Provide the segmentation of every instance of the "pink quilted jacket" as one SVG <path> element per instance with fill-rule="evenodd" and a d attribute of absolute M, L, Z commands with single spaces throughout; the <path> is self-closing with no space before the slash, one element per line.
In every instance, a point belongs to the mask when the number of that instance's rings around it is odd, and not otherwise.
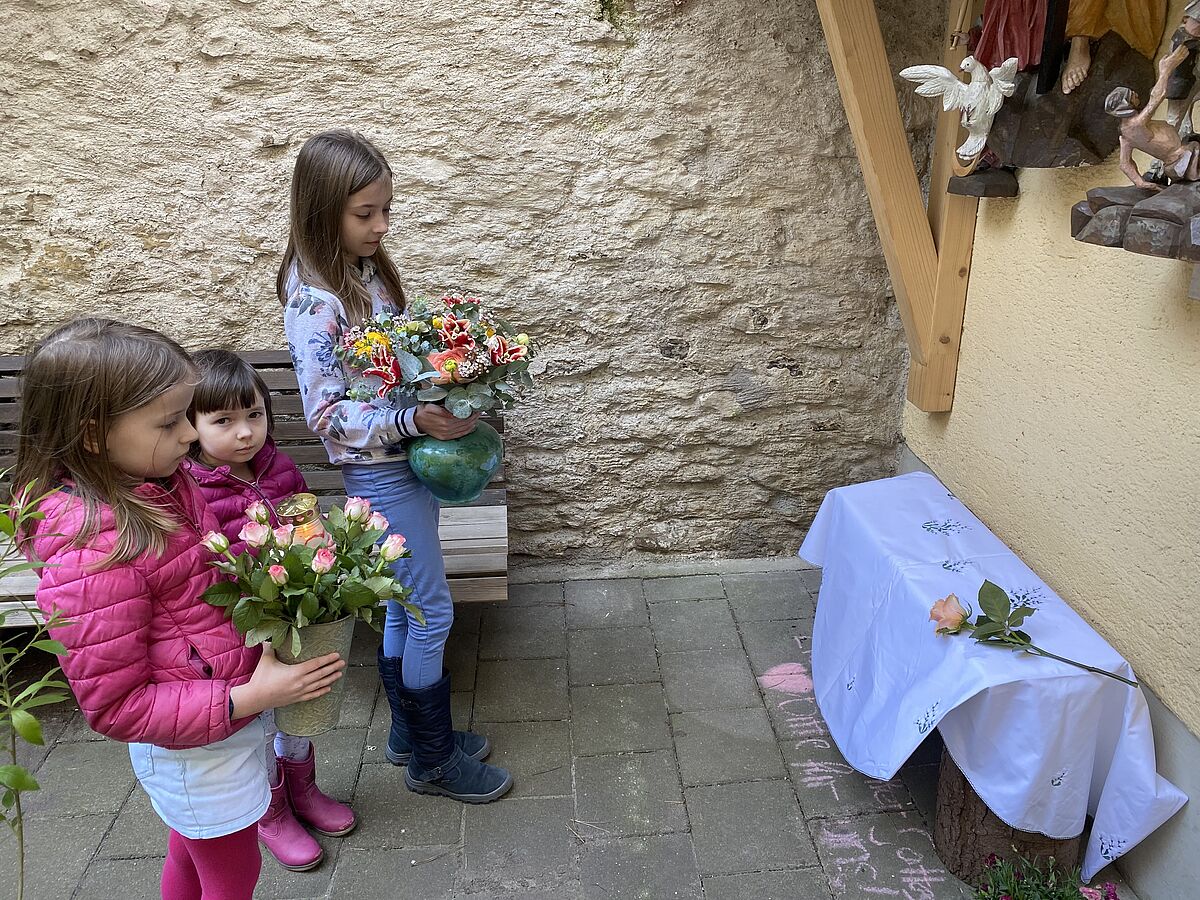
<path fill-rule="evenodd" d="M 167 489 L 152 483 L 143 484 L 138 493 L 173 509 L 184 524 L 171 536 L 162 555 L 147 553 L 128 562 L 101 569 L 93 568 L 115 544 L 116 534 L 112 509 L 102 508 L 98 535 L 83 549 L 70 546 L 83 521 L 83 505 L 70 494 L 70 485 L 41 503 L 47 518 L 37 523 L 32 549 L 44 565 L 35 599 L 43 612 L 61 609 L 75 624 L 53 630 L 70 651 L 61 664 L 86 719 L 94 731 L 124 742 L 147 742 L 171 749 L 201 746 L 222 740 L 251 720 L 229 721 L 229 689 L 248 681 L 260 656 L 260 647 L 249 648 L 221 610 L 204 602 L 199 595 L 220 576 L 207 562 L 212 555 L 199 544 L 199 536 L 216 525 L 191 477 L 177 471 Z"/>
<path fill-rule="evenodd" d="M 268 437 L 264 447 L 251 459 L 250 466 L 255 475 L 255 482 L 248 482 L 232 474 L 229 466 L 225 465 L 212 469 L 196 459 L 186 459 L 183 464 L 197 482 L 207 504 L 216 517 L 221 531 L 230 541 L 233 553 L 240 554 L 244 548 L 244 542 L 238 541 L 238 533 L 247 521 L 244 511 L 253 501 L 265 501 L 271 515 L 273 527 L 279 524 L 274 512 L 275 505 L 293 494 L 308 491 L 303 476 L 291 458 Z"/>

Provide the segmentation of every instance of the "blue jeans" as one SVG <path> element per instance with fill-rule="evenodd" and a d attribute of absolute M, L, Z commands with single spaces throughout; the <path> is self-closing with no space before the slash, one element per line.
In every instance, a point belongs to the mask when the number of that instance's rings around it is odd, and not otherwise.
<path fill-rule="evenodd" d="M 343 464 L 342 471 L 347 495 L 366 498 L 390 523 L 390 532 L 404 535 L 411 557 L 397 560 L 392 566 L 397 579 L 413 590 L 408 600 L 425 614 L 424 624 L 418 622 L 397 601 L 389 601 L 384 631 L 383 648 L 385 657 L 402 657 L 402 680 L 406 688 L 418 689 L 430 686 L 442 678 L 444 648 L 453 620 L 453 604 L 446 579 L 438 532 L 440 503 L 418 480 L 405 460 L 377 464 Z"/>

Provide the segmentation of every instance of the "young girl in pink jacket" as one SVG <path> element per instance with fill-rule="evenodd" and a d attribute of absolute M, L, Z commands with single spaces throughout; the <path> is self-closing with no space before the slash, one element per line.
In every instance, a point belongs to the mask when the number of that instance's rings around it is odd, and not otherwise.
<path fill-rule="evenodd" d="M 188 415 L 199 437 L 184 465 L 195 480 L 235 554 L 241 553 L 246 543 L 238 535 L 248 521 L 245 509 L 256 501 L 265 507 L 273 526 L 279 526 L 275 505 L 294 494 L 307 491 L 303 476 L 291 458 L 276 447 L 270 435 L 273 428 L 270 393 L 260 374 L 247 362 L 228 350 L 212 349 L 192 356 L 200 374 Z M 277 731 L 268 754 L 271 783 L 271 804 L 258 825 L 258 837 L 281 865 L 296 872 L 316 867 L 323 858 L 323 849 L 305 829 L 301 821 L 322 835 L 341 836 L 350 833 L 358 822 L 349 807 L 327 796 L 316 786 L 315 757 L 310 739 Z M 272 717 L 263 716 L 270 728 Z"/>
<path fill-rule="evenodd" d="M 42 568 L 36 602 L 46 615 L 59 608 L 72 622 L 53 633 L 70 650 L 62 665 L 89 726 L 103 735 L 128 743 L 134 772 L 170 831 L 162 878 L 163 900 L 251 900 L 261 864 L 255 827 L 271 801 L 261 713 L 277 706 L 322 696 L 341 675 L 345 664 L 335 653 L 292 667 L 277 662 L 270 650 L 249 649 L 220 609 L 206 604 L 200 594 L 219 577 L 200 541 L 216 524 L 193 480 L 178 469 L 198 435 L 186 417 L 197 375 L 188 355 L 174 342 L 154 331 L 99 318 L 85 318 L 51 332 L 26 361 L 15 485 L 31 485 L 27 498 L 55 491 L 38 506 L 44 517 L 27 537 Z"/>

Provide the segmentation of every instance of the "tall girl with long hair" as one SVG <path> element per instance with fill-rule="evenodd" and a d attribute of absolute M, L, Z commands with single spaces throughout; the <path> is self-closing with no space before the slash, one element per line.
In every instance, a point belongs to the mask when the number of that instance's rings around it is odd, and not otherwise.
<path fill-rule="evenodd" d="M 421 404 L 401 408 L 382 398 L 365 404 L 348 398 L 350 376 L 333 352 L 343 333 L 379 312 L 404 313 L 404 295 L 398 271 L 381 244 L 391 224 L 392 173 L 384 157 L 362 134 L 336 129 L 309 138 L 298 153 L 291 190 L 290 235 L 276 284 L 308 425 L 323 440 L 331 462 L 341 466 L 347 495 L 365 497 L 405 536 L 412 555 L 393 564 L 398 578 L 413 590 L 408 599 L 422 611 L 424 622 L 410 615 L 398 602 L 390 602 L 377 664 L 393 717 L 385 755 L 394 765 L 406 765 L 405 782 L 410 790 L 471 803 L 488 803 L 506 794 L 513 784 L 508 772 L 481 762 L 491 750 L 487 738 L 452 729 L 449 674 L 443 666 L 444 648 L 454 617 L 438 536 L 439 502 L 416 478 L 406 460 L 403 441 L 424 434 L 445 440 L 461 437 L 475 428 L 476 417 L 459 420 L 437 405 Z"/>
<path fill-rule="evenodd" d="M 36 601 L 45 614 L 60 609 L 72 622 L 53 633 L 70 651 L 61 665 L 90 727 L 128 745 L 134 772 L 170 831 L 162 878 L 163 900 L 251 900 L 261 865 L 256 824 L 270 801 L 261 712 L 325 694 L 346 665 L 335 653 L 294 667 L 277 662 L 269 650 L 250 649 L 222 612 L 200 596 L 219 576 L 201 539 L 217 525 L 192 479 L 178 469 L 198 435 L 186 417 L 197 375 L 189 357 L 177 344 L 155 331 L 104 319 L 86 317 L 56 329 L 29 356 L 23 375 L 22 412 L 15 484 L 29 487 L 28 499 L 54 491 L 38 505 L 43 517 L 26 536 L 41 569 Z"/>

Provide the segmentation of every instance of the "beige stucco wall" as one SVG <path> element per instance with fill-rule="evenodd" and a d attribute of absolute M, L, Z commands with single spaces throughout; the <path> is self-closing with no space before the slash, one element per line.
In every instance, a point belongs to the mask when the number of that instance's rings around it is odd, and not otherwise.
<path fill-rule="evenodd" d="M 1069 235 L 1069 210 L 1091 186 L 1123 183 L 1114 161 L 1091 170 L 1021 171 L 1021 196 L 1015 200 L 987 200 L 981 204 L 953 412 L 931 416 L 907 405 L 903 430 L 908 444 L 1017 553 L 1130 660 L 1145 683 L 1196 733 L 1200 735 L 1200 632 L 1195 625 L 1200 598 L 1200 303 L 1187 298 L 1190 266 L 1077 243 Z"/>

